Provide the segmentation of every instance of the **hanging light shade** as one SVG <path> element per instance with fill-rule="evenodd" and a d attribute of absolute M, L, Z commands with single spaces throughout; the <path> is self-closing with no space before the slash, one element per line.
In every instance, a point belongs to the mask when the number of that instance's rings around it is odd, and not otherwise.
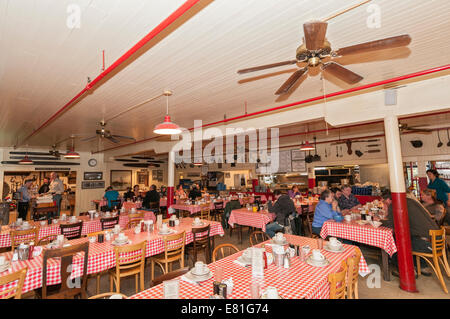
<path fill-rule="evenodd" d="M 78 159 L 80 158 L 80 154 L 74 151 L 73 147 L 71 150 L 67 152 L 64 156 L 64 158 L 69 159 Z"/>
<path fill-rule="evenodd" d="M 315 147 L 307 141 L 301 145 L 300 150 L 304 151 L 308 151 L 316 149 L 315 148 Z"/>
<path fill-rule="evenodd" d="M 33 161 L 30 159 L 29 159 L 28 155 L 25 155 L 24 158 L 19 161 L 19 164 L 24 165 L 29 165 L 33 164 Z"/>
<path fill-rule="evenodd" d="M 167 97 L 166 102 L 167 107 L 166 111 L 166 115 L 163 122 L 157 125 L 156 126 L 153 131 L 154 133 L 162 135 L 170 135 L 179 134 L 182 132 L 179 126 L 171 121 L 169 114 L 169 107 L 168 98 L 171 94 L 172 96 L 172 91 L 168 90 L 170 91 L 165 91 L 164 94 Z"/>

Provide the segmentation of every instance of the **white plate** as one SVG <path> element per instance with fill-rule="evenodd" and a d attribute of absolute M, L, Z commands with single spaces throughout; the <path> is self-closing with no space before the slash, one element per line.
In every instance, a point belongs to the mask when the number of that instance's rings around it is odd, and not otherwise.
<path fill-rule="evenodd" d="M 283 242 L 280 242 L 274 239 L 272 239 L 272 243 L 278 245 L 284 245 L 288 244 L 288 241 L 286 239 L 285 237 Z"/>
<path fill-rule="evenodd" d="M 369 221 L 365 220 L 357 220 L 356 222 L 361 225 L 364 225 L 369 223 Z"/>
<path fill-rule="evenodd" d="M 344 247 L 341 244 L 340 249 L 331 248 L 331 246 L 327 244 L 324 244 L 324 250 L 329 251 L 327 252 L 337 253 L 341 253 L 345 251 Z"/>
<path fill-rule="evenodd" d="M 5 261 L 5 263 L 1 265 L 0 266 L 0 272 L 2 272 L 7 271 L 10 267 L 11 265 L 10 261 Z"/>
<path fill-rule="evenodd" d="M 132 241 L 128 240 L 124 242 L 118 242 L 114 240 L 112 243 L 112 245 L 117 246 L 121 246 L 129 244 L 131 244 L 131 242 Z"/>
<path fill-rule="evenodd" d="M 159 231 L 158 234 L 163 235 L 168 235 L 174 233 L 175 233 L 175 231 L 171 229 L 169 229 L 168 232 L 163 232 Z"/>
<path fill-rule="evenodd" d="M 316 261 L 315 261 L 311 256 L 307 258 L 306 262 L 310 265 L 316 267 L 323 267 L 328 266 L 330 262 L 326 259 L 320 262 Z"/>
<path fill-rule="evenodd" d="M 210 271 L 208 275 L 202 276 L 197 276 L 193 275 L 189 270 L 184 276 L 188 279 L 196 282 L 200 282 L 208 280 L 211 278 L 212 278 L 213 275 Z"/>
<path fill-rule="evenodd" d="M 191 272 L 191 274 L 197 277 L 200 277 L 208 275 L 210 272 L 209 267 L 208 269 L 206 266 L 205 271 L 203 274 L 199 274 L 195 272 L 194 273 L 195 268 L 192 268 L 190 272 Z"/>
<path fill-rule="evenodd" d="M 19 230 L 29 230 L 33 228 L 33 226 L 29 225 L 27 227 L 23 226 L 19 226 L 18 229 Z"/>
<path fill-rule="evenodd" d="M 203 226 L 206 224 L 202 222 L 197 224 L 196 223 L 192 223 L 192 226 L 196 227 Z"/>

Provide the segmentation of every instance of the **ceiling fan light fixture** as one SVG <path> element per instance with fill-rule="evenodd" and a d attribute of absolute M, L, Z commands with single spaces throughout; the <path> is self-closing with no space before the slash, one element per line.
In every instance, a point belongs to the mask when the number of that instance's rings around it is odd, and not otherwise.
<path fill-rule="evenodd" d="M 307 141 L 305 143 L 301 145 L 300 150 L 303 151 L 308 151 L 316 149 L 314 147 L 314 146 Z"/>
<path fill-rule="evenodd" d="M 30 159 L 29 159 L 28 155 L 25 155 L 24 158 L 19 161 L 19 164 L 22 165 L 29 165 L 33 164 L 33 161 Z"/>
<path fill-rule="evenodd" d="M 78 159 L 80 158 L 80 154 L 76 152 L 72 149 L 71 150 L 67 152 L 64 156 L 64 158 L 69 159 Z"/>

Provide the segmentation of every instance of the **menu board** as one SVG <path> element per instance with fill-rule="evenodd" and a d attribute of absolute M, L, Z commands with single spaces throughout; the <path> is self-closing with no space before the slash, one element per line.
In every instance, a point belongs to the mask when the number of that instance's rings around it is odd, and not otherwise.
<path fill-rule="evenodd" d="M 293 160 L 292 163 L 292 171 L 295 172 L 306 172 L 306 162 L 304 160 L 296 161 Z"/>
<path fill-rule="evenodd" d="M 291 149 L 291 157 L 292 161 L 296 161 L 300 160 L 304 161 L 305 159 L 305 151 L 297 150 L 293 149 L 292 151 Z"/>
<path fill-rule="evenodd" d="M 289 150 L 285 151 L 279 151 L 279 163 L 278 172 L 284 173 L 285 172 L 291 172 L 291 151 Z"/>

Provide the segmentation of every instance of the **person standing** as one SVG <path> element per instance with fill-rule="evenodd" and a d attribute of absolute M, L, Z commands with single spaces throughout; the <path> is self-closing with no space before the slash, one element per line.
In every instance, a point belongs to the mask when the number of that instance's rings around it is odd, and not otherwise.
<path fill-rule="evenodd" d="M 56 204 L 57 208 L 57 211 L 54 217 L 59 217 L 61 208 L 62 194 L 64 193 L 64 189 L 63 182 L 59 179 L 59 175 L 57 173 L 53 172 L 52 172 L 50 176 L 50 192 L 53 196 L 53 200 Z"/>
<path fill-rule="evenodd" d="M 20 199 L 18 205 L 18 218 L 23 218 L 21 219 L 26 220 L 29 206 L 29 203 L 32 197 L 29 193 L 29 189 L 31 188 L 33 181 L 29 179 L 25 180 L 24 184 L 20 187 L 18 191 L 20 194 Z"/>
<path fill-rule="evenodd" d="M 50 188 L 49 186 L 49 182 L 48 178 L 44 178 L 43 183 L 39 189 L 38 193 L 40 194 L 44 194 L 49 192 Z"/>
<path fill-rule="evenodd" d="M 441 201 L 447 206 L 450 206 L 450 201 L 449 196 L 450 192 L 450 188 L 445 181 L 439 178 L 439 174 L 436 170 L 432 169 L 430 169 L 425 172 L 430 180 L 430 182 L 427 187 L 436 191 L 436 197 Z"/>

